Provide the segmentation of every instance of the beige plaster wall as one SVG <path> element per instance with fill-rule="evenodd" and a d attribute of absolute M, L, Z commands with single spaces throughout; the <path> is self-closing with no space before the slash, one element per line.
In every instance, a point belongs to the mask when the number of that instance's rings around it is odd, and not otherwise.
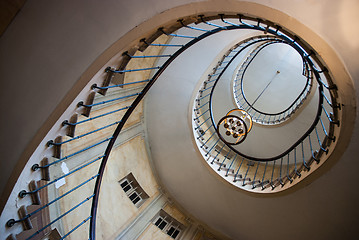
<path fill-rule="evenodd" d="M 151 202 L 159 194 L 158 186 L 151 169 L 142 137 L 136 133 L 137 135 L 126 134 L 119 137 L 119 145 L 113 149 L 106 169 L 101 187 L 101 193 L 98 210 L 97 235 L 98 239 L 113 239 L 137 217 Z M 62 157 L 72 154 L 111 136 L 117 125 L 112 126 L 64 144 L 61 146 Z M 150 197 L 139 209 L 131 202 L 120 186 L 118 181 L 131 172 L 132 172 L 141 186 Z M 91 181 L 72 194 L 61 200 L 58 204 L 53 206 L 53 218 L 68 210 L 84 198 L 92 195 L 95 181 Z M 84 123 L 76 126 L 75 136 L 79 136 L 121 120 L 127 110 L 123 110 Z M 97 173 L 101 161 L 98 161 L 66 178 L 64 184 L 58 190 L 57 195 L 61 195 Z M 62 236 L 90 215 L 91 201 L 89 201 L 62 219 L 62 224 L 58 227 L 62 229 Z M 94 103 L 105 101 L 140 92 L 145 84 L 127 85 L 122 88 L 112 88 L 108 90 L 105 96 L 99 94 L 95 95 Z M 68 159 L 63 164 L 71 170 L 84 164 L 94 158 L 103 154 L 107 144 L 102 145 Z M 89 117 L 95 117 L 131 105 L 135 97 L 131 97 L 93 107 Z M 123 132 L 140 125 L 143 117 L 143 105 L 141 101 L 123 127 Z M 147 59 L 134 59 L 130 61 L 127 69 L 150 67 L 154 64 L 155 58 Z M 149 77 L 150 71 L 129 73 L 125 75 L 125 82 L 142 80 Z M 80 239 L 83 235 L 88 233 L 90 223 L 86 223 L 69 237 L 73 239 Z M 57 164 L 51 169 L 51 176 L 56 177 L 63 175 L 62 164 Z M 142 54 L 153 55 L 158 54 L 161 48 L 149 48 Z M 89 118 L 78 114 L 78 123 Z M 64 136 L 63 141 L 72 139 L 70 137 Z"/>
<path fill-rule="evenodd" d="M 117 124 L 110 127 L 106 128 L 102 130 L 72 141 L 67 143 L 62 146 L 62 156 L 65 156 L 71 154 L 100 141 L 111 136 L 116 128 Z M 88 122 L 84 124 L 81 124 L 76 127 L 76 136 L 82 135 L 118 121 L 120 121 L 126 110 L 121 111 Z M 91 112 L 91 117 L 96 116 L 112 111 L 128 106 L 133 102 L 133 98 L 128 100 L 114 104 L 98 110 Z M 143 110 L 143 103 L 141 102 L 135 110 L 124 126 L 124 130 L 129 127 L 141 121 L 142 114 Z M 87 118 L 88 117 L 80 116 L 79 121 Z M 63 140 L 71 139 L 71 137 L 64 136 Z"/>
<path fill-rule="evenodd" d="M 163 232 L 157 227 L 151 223 L 139 237 L 138 240 L 155 240 L 153 239 L 160 240 L 169 240 L 173 239 L 165 233 Z"/>
<path fill-rule="evenodd" d="M 69 210 L 73 207 L 92 195 L 95 184 L 95 180 L 93 180 L 88 183 L 62 199 L 58 203 L 55 207 L 59 206 L 59 209 L 56 211 L 63 213 Z M 91 205 L 92 203 L 91 199 L 67 215 L 61 220 L 62 226 L 64 232 L 60 232 L 61 236 L 62 236 L 70 231 L 88 217 L 90 216 Z M 66 180 L 66 184 L 62 186 L 58 189 L 58 195 L 62 195 L 71 189 L 75 187 L 89 178 L 97 174 L 99 165 L 100 162 L 96 162 L 77 172 L 76 175 L 67 177 Z M 88 222 L 78 229 L 71 234 L 67 239 L 82 239 L 84 234 L 88 234 L 89 228 Z M 53 216 L 52 218 L 59 217 L 57 216 Z"/>
<path fill-rule="evenodd" d="M 171 204 L 167 204 L 163 209 L 164 211 L 174 218 L 179 222 L 186 226 L 188 225 L 188 221 L 186 221 L 187 216 L 177 208 L 176 207 L 176 206 Z"/>
<path fill-rule="evenodd" d="M 132 69 L 136 69 L 156 67 L 156 62 L 159 60 L 156 58 L 133 58 L 128 64 L 126 68 L 128 70 Z M 144 80 L 149 79 L 154 71 L 149 70 L 145 70 L 147 71 L 131 72 L 125 73 L 125 78 L 124 82 L 129 83 Z M 138 51 L 133 55 L 136 56 L 148 56 L 161 55 L 161 54 L 164 49 L 164 47 L 158 46 L 148 46 L 143 52 L 139 51 Z M 162 44 L 166 43 L 169 39 L 169 37 L 165 35 L 162 35 L 156 39 L 153 43 L 154 44 Z M 139 84 L 136 84 L 132 85 L 125 85 L 124 88 L 126 88 L 138 85 Z"/>
<path fill-rule="evenodd" d="M 159 193 L 158 186 L 151 169 L 142 137 L 138 136 L 114 149 L 110 156 L 101 187 L 99 204 L 98 208 L 97 231 L 97 239 L 113 239 L 146 208 Z M 119 181 L 132 171 L 132 173 L 140 185 L 149 196 L 149 197 L 138 209 L 130 200 L 120 186 Z M 97 173 L 100 161 L 98 161 L 77 172 L 75 176 L 66 178 L 66 184 L 57 189 L 60 195 Z M 60 207 L 62 213 L 66 211 L 87 197 L 92 195 L 95 181 L 94 180 L 77 190 L 60 201 Z M 63 218 L 62 222 L 65 234 L 90 215 L 91 201 L 88 202 Z M 70 235 L 70 239 L 80 239 L 88 233 L 88 224 L 86 224 Z"/>
<path fill-rule="evenodd" d="M 179 222 L 183 224 L 184 225 L 186 229 L 181 232 L 179 236 L 183 236 L 179 239 L 189 239 L 187 240 L 193 239 L 190 237 L 184 238 L 184 233 L 188 227 L 189 229 L 190 225 L 188 221 L 186 221 L 187 216 L 176 207 L 175 205 L 171 204 L 166 204 L 162 209 L 168 214 Z M 152 240 L 156 239 L 161 240 L 174 239 L 161 230 L 151 222 L 139 237 L 138 239 L 143 240 Z"/>
<path fill-rule="evenodd" d="M 113 150 L 110 156 L 104 175 L 99 203 L 98 213 L 99 219 L 97 228 L 98 232 L 98 237 L 101 239 L 113 239 L 139 214 L 144 210 L 159 193 L 158 189 L 158 185 L 152 173 L 151 167 L 149 163 L 143 139 L 141 137 L 137 137 L 132 140 Z M 139 184 L 150 197 L 138 208 L 131 202 L 122 189 L 118 181 L 131 172 L 134 176 Z"/>

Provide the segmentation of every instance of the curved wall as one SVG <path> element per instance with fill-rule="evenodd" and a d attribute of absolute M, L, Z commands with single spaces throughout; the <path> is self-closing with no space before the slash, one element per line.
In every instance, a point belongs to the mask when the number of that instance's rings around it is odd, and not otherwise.
<path fill-rule="evenodd" d="M 0 37 L 0 69 L 2 86 L 0 97 L 2 115 L 1 120 L 1 176 L 1 206 L 3 206 L 18 175 L 28 158 L 53 124 L 87 82 L 104 63 L 120 49 L 147 31 L 175 18 L 197 13 L 221 10 L 230 12 L 234 10 L 254 14 L 280 23 L 296 32 L 313 46 L 326 60 L 334 74 L 340 74 L 347 70 L 357 86 L 359 79 L 358 39 L 359 31 L 357 27 L 359 5 L 355 0 L 337 1 L 333 0 L 319 3 L 308 0 L 289 4 L 283 0 L 250 1 L 246 2 L 230 0 L 223 5 L 223 1 L 167 1 L 163 0 L 122 2 L 109 0 L 105 2 L 91 1 L 52 1 L 28 1 L 4 34 Z M 345 170 L 344 182 L 354 183 L 356 173 L 351 160 L 356 155 L 359 139 L 356 135 L 358 129 L 356 126 L 350 145 L 340 161 L 331 170 L 336 178 L 341 170 Z M 334 194 L 339 202 L 346 201 L 350 207 L 358 198 L 357 194 L 351 193 L 351 184 L 345 184 Z M 349 91 L 347 110 L 353 111 L 352 107 L 359 98 L 346 82 L 349 76 L 345 76 L 340 91 Z M 332 192 L 330 186 L 338 186 L 336 179 L 325 175 L 317 184 L 325 186 L 323 192 Z M 307 26 L 330 45 L 323 44 L 321 39 L 307 30 Z M 353 214 L 352 208 L 343 208 L 343 213 Z M 271 9 L 256 6 L 256 1 Z M 349 116 L 349 121 L 354 121 L 353 117 Z M 280 14 L 276 9 L 288 15 Z M 344 65 L 335 64 L 342 61 Z M 336 154 L 341 155 L 344 149 Z"/>

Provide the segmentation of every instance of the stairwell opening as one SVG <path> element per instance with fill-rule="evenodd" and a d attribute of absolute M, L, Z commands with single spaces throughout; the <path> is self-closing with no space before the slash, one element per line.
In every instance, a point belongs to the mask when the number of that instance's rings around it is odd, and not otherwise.
<path fill-rule="evenodd" d="M 164 24 L 163 15 L 158 18 L 154 20 L 152 19 L 147 22 L 142 26 L 138 27 L 143 31 L 136 32 L 138 29 L 132 31 L 121 40 L 121 44 L 116 44 L 107 51 L 92 67 L 93 68 L 84 74 L 88 76 L 95 77 L 90 81 L 88 77 L 86 84 L 82 83 L 79 85 L 86 85 L 86 88 L 80 93 L 77 92 L 76 98 L 73 94 L 73 99 L 75 99 L 71 105 L 71 109 L 76 108 L 75 106 L 77 105 L 81 112 L 85 109 L 91 108 L 93 104 L 97 104 L 97 102 L 93 102 L 94 98 L 92 92 L 89 95 L 89 91 L 93 91 L 100 93 L 103 89 L 99 89 L 102 87 L 112 86 L 113 83 L 109 82 L 111 74 L 116 73 L 116 71 L 122 71 L 129 61 L 128 57 L 133 58 L 131 57 L 136 55 L 134 54 L 138 49 L 145 48 L 145 45 L 151 42 L 147 39 L 156 39 L 159 33 L 162 32 L 161 35 L 168 33 L 169 34 L 174 33 L 177 28 L 181 27 L 182 22 L 179 20 L 187 19 L 188 16 L 188 22 L 184 21 L 188 25 L 194 20 L 198 21 L 202 21 L 212 22 L 213 19 L 221 19 L 223 16 L 225 20 L 233 18 L 233 16 L 238 17 L 237 13 L 233 13 L 230 9 L 226 9 L 220 14 L 224 13 L 224 15 L 213 14 L 214 9 L 219 6 L 209 5 L 207 6 L 201 6 L 202 10 L 203 16 L 199 16 L 198 13 L 193 13 L 193 15 L 189 16 L 182 13 L 183 9 L 176 9 L 178 10 L 175 15 L 179 15 L 181 17 L 174 20 L 173 17 L 175 16 L 168 16 L 172 13 L 171 11 L 164 13 L 169 23 Z M 282 28 L 283 33 L 289 34 L 286 29 L 291 29 L 290 26 L 286 28 L 284 21 L 276 21 L 267 15 L 267 16 L 259 21 L 256 17 L 253 26 L 256 24 L 261 28 L 263 32 L 270 30 L 275 31 L 276 29 L 275 27 L 266 25 L 267 21 L 263 19 L 269 19 L 271 23 L 280 22 L 278 23 L 283 23 L 283 30 Z M 243 186 L 246 182 L 246 187 L 252 187 L 253 189 L 257 189 L 263 188 L 263 181 L 257 180 L 244 175 L 243 173 L 239 173 L 243 176 L 239 179 L 235 178 L 236 182 L 240 182 Z M 284 177 L 284 179 L 281 178 L 276 181 L 277 186 L 274 187 L 274 189 L 280 189 L 280 185 L 284 185 L 289 186 L 292 180 L 295 176 L 298 180 L 300 176 L 296 173 L 300 169 L 294 169 L 294 176 L 292 176 L 292 171 L 286 170 L 288 171 Z M 339 100 L 338 102 L 342 104 L 346 104 L 347 99 L 343 95 L 343 90 L 345 93 L 345 87 L 341 88 L 348 80 L 350 83 L 350 79 L 346 74 L 344 77 L 345 79 L 337 85 L 339 94 L 338 95 Z M 73 113 L 71 110 L 66 110 L 66 112 L 61 112 L 62 116 L 57 120 L 60 126 L 65 120 L 69 121 L 66 123 L 74 123 L 78 121 L 76 119 L 72 121 Z M 327 64 L 326 64 L 328 72 L 323 71 L 323 74 L 328 74 L 331 76 L 337 76 L 341 72 L 333 66 L 332 60 Z M 64 136 L 64 129 L 62 129 L 54 134 L 53 132 L 44 139 L 43 143 L 49 142 L 49 139 L 55 139 L 59 134 Z M 310 56 L 320 59 L 317 61 L 321 63 L 325 62 L 321 60 L 322 56 L 325 59 L 329 55 L 335 59 L 337 59 L 334 54 L 334 57 L 332 56 L 333 52 L 328 51 L 330 53 L 324 51 L 323 55 L 320 56 L 315 54 Z M 259 163 L 253 160 L 246 163 L 242 164 L 242 166 L 247 166 L 247 169 L 255 169 L 255 168 L 259 169 Z M 225 164 L 219 165 L 217 163 L 219 170 L 225 169 L 227 175 L 234 174 L 231 170 L 229 166 L 231 164 Z M 253 22 L 253 16 L 258 16 L 254 7 L 251 12 L 249 5 L 240 6 L 245 8 L 247 7 L 252 14 L 249 14 L 248 18 Z M 39 156 L 37 155 L 42 155 L 43 153 L 32 156 L 32 162 L 39 163 Z M 342 125 L 343 123 L 342 119 L 347 110 L 343 110 L 338 117 Z M 337 134 L 342 130 L 337 128 L 334 130 L 336 138 L 341 138 L 344 136 Z M 62 141 L 60 138 L 58 141 L 53 141 L 53 143 L 47 145 L 51 145 L 54 150 L 54 143 L 58 143 Z M 16 186 L 14 191 L 17 192 L 17 190 L 25 188 L 22 186 Z M 225 160 L 233 158 L 230 154 L 224 156 Z M 152 29 L 154 25 L 155 27 L 157 22 L 158 27 L 164 27 L 156 30 Z M 299 42 L 299 39 L 295 39 L 295 35 L 291 34 L 293 41 Z M 304 46 L 307 48 L 308 36 L 304 42 Z M 38 165 L 44 167 L 50 163 L 42 163 Z M 10 200 L 10 205 L 16 201 L 11 201 L 17 196 L 13 196 Z M 185 10 L 190 12 L 190 6 L 186 6 Z M 304 38 L 306 34 L 297 34 Z M 63 124 L 67 126 L 65 128 L 70 127 L 71 124 Z M 263 122 L 270 121 L 270 120 L 264 118 Z M 118 54 L 113 58 L 114 51 Z M 123 65 L 118 68 L 118 62 Z M 242 15 L 244 22 L 246 16 Z M 165 176 L 162 181 L 166 183 Z M 254 170 L 252 176 L 256 175 L 255 171 Z M 98 88 L 94 87 L 94 84 L 97 84 Z M 283 159 L 280 164 L 287 160 Z M 347 130 L 350 129 L 350 126 L 345 129 Z M 288 158 L 288 162 L 293 161 Z M 295 26 L 292 30 L 295 32 Z M 192 108 L 190 113 L 194 112 Z M 345 146 L 345 140 L 342 146 Z M 308 55 L 311 53 L 307 50 Z M 145 37 L 145 41 L 143 41 L 143 37 Z M 173 193 L 170 189 L 169 193 Z M 43 147 L 47 144 L 42 144 Z M 319 151 L 315 154 L 319 154 L 320 149 Z M 227 15 L 231 17 L 226 18 Z M 73 92 L 79 91 L 78 89 Z M 264 164 L 263 166 L 269 167 Z M 267 14 L 263 14 L 264 17 Z M 152 31 L 148 31 L 149 28 Z M 160 61 L 156 62 L 160 64 Z M 105 61 L 107 63 L 103 65 Z M 113 66 L 117 66 L 115 69 Z M 122 97 L 121 95 L 116 97 Z M 349 118 L 345 119 L 346 120 L 351 119 Z M 200 132 L 201 135 L 204 132 Z M 251 171 L 247 170 L 247 173 Z M 238 173 L 236 177 L 239 177 Z M 9 208 L 15 208 L 13 206 Z M 38 174 L 36 177 L 39 178 Z M 313 49 L 318 49 L 314 47 Z M 164 173 L 159 173 L 160 175 Z M 181 199 L 178 200 L 181 202 Z M 123 53 L 127 52 L 127 54 Z M 96 71 L 100 69 L 100 71 Z M 335 77 L 332 79 L 336 79 Z M 197 115 L 195 118 L 199 116 Z M 349 136 L 345 136 L 346 138 Z M 322 164 L 322 160 L 320 164 Z M 279 164 L 278 162 L 275 164 Z M 304 169 L 305 167 L 303 163 Z M 272 188 L 273 186 L 269 186 Z M 153 25 L 150 27 L 148 26 Z M 113 57 L 112 59 L 109 58 Z"/>

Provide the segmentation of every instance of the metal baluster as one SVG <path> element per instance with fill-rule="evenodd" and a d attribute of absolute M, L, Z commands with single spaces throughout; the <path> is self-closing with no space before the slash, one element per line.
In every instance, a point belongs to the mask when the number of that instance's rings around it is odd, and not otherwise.
<path fill-rule="evenodd" d="M 185 45 L 171 44 L 158 44 L 150 43 L 150 44 L 146 42 L 146 39 L 141 39 L 140 42 L 144 42 L 147 46 L 152 46 L 167 47 L 182 47 Z"/>
<path fill-rule="evenodd" d="M 191 29 L 200 31 L 204 32 L 208 32 L 208 30 L 202 29 L 200 28 L 187 25 L 184 24 L 182 19 L 178 20 L 178 22 L 180 22 L 183 27 Z"/>
<path fill-rule="evenodd" d="M 100 87 L 96 85 L 98 84 L 94 84 L 90 87 L 93 89 L 97 89 L 104 90 L 117 87 L 121 87 L 129 85 L 141 83 L 145 83 L 153 80 L 151 79 L 145 79 L 147 80 L 138 81 L 127 83 L 120 84 L 114 85 L 104 87 Z"/>
<path fill-rule="evenodd" d="M 88 197 L 84 200 L 75 206 L 71 208 L 71 209 L 67 211 L 63 214 L 58 217 L 45 226 L 38 230 L 33 234 L 27 238 L 25 239 L 28 240 L 32 238 L 54 223 L 56 222 L 80 206 L 91 199 L 92 199 L 95 194 L 92 194 L 92 195 Z"/>
<path fill-rule="evenodd" d="M 28 214 L 24 217 L 18 220 L 11 219 L 7 221 L 6 225 L 7 227 L 11 227 L 16 223 L 21 222 L 29 218 L 35 214 L 41 211 L 52 204 L 56 202 L 70 193 L 74 192 L 76 190 L 87 183 L 96 178 L 99 174 L 97 174 L 93 176 L 75 187 L 71 189 L 62 195 L 49 202 L 36 210 Z"/>
<path fill-rule="evenodd" d="M 173 56 L 168 54 L 166 55 L 148 55 L 138 56 L 130 55 L 127 51 L 123 53 L 125 54 L 123 55 L 125 55 L 133 59 L 134 59 L 138 58 L 136 59 L 149 58 L 158 58 L 165 57 L 169 57 Z"/>
<path fill-rule="evenodd" d="M 29 194 L 33 194 L 46 187 L 56 182 L 61 179 L 66 177 L 78 171 L 95 162 L 104 157 L 104 155 L 101 156 L 77 168 L 69 172 L 68 173 L 61 176 L 40 187 L 28 192 L 25 190 L 20 191 L 19 196 L 20 197 L 22 198 Z"/>
<path fill-rule="evenodd" d="M 308 135 L 310 147 L 312 156 L 314 160 L 318 163 L 319 163 L 319 159 L 317 159 L 314 155 L 313 149 L 312 146 L 310 134 Z"/>
<path fill-rule="evenodd" d="M 253 178 L 252 185 L 252 189 L 256 188 L 255 187 L 255 185 L 254 185 L 257 173 L 259 166 L 259 162 L 257 162 L 257 167 Z"/>
<path fill-rule="evenodd" d="M 193 129 L 197 130 L 199 128 L 211 118 L 209 117 L 198 126 Z"/>
<path fill-rule="evenodd" d="M 221 168 L 224 164 L 224 162 L 228 157 L 228 156 L 231 152 L 233 150 L 228 151 L 228 152 L 224 158 L 218 169 L 219 172 Z"/>
<path fill-rule="evenodd" d="M 226 172 L 225 176 L 227 177 L 228 175 L 229 170 L 231 169 L 232 165 L 236 159 L 238 155 L 237 153 L 236 153 L 231 163 Z"/>
<path fill-rule="evenodd" d="M 339 126 L 339 122 L 337 119 L 336 121 L 332 119 L 332 118 L 328 113 L 323 104 L 322 105 L 322 109 L 324 110 L 325 114 L 330 122 L 337 125 L 338 126 Z"/>
<path fill-rule="evenodd" d="M 32 170 L 37 170 L 41 168 L 46 168 L 50 166 L 60 162 L 69 158 L 85 151 L 92 148 L 97 146 L 103 143 L 112 139 L 112 136 L 101 141 L 83 149 L 78 151 L 74 153 L 57 160 L 53 162 L 43 166 L 39 166 L 38 164 L 34 164 L 32 167 Z"/>
<path fill-rule="evenodd" d="M 199 107 L 193 110 L 196 111 L 197 111 L 209 103 L 209 101 L 208 101 Z"/>
<path fill-rule="evenodd" d="M 115 122 L 110 124 L 94 130 L 78 136 L 72 138 L 68 140 L 62 142 L 56 143 L 52 140 L 48 141 L 47 144 L 48 146 L 55 145 L 57 146 L 62 145 L 67 143 L 81 138 L 97 132 L 115 125 L 121 122 L 122 121 L 117 121 Z"/>
<path fill-rule="evenodd" d="M 84 101 L 79 102 L 78 104 L 79 108 L 80 106 L 87 107 L 91 107 L 100 105 L 111 102 L 127 98 L 135 97 L 141 94 L 141 92 L 137 92 L 139 93 L 132 94 L 125 96 L 120 97 L 108 100 L 96 103 L 87 105 L 82 102 Z"/>
<path fill-rule="evenodd" d="M 321 91 L 321 94 L 329 105 L 333 108 L 340 108 L 340 105 L 339 104 L 333 105 L 332 103 L 324 93 L 324 91 Z"/>
<path fill-rule="evenodd" d="M 129 108 L 131 107 L 129 106 L 128 106 L 115 110 L 111 111 L 104 114 L 99 115 L 94 117 L 88 118 L 82 121 L 77 122 L 75 123 L 71 123 L 67 121 L 69 120 L 65 120 L 62 124 L 63 125 L 69 125 L 73 126 L 81 124 L 89 121 L 103 117 L 113 113 L 128 109 Z"/>
<path fill-rule="evenodd" d="M 237 178 L 239 171 L 243 163 L 244 159 L 242 156 L 242 160 L 239 167 L 238 168 L 236 173 L 234 177 L 234 180 L 232 181 L 236 182 L 237 181 L 236 177 Z M 239 177 L 242 178 L 242 176 Z"/>
<path fill-rule="evenodd" d="M 213 85 L 209 87 L 207 86 L 206 85 L 202 91 L 203 92 L 210 90 L 213 88 Z"/>
<path fill-rule="evenodd" d="M 249 169 L 251 164 L 248 164 L 248 167 L 244 177 L 243 180 L 242 186 L 245 186 L 246 185 L 245 182 Z M 249 180 L 250 182 L 250 179 Z"/>
<path fill-rule="evenodd" d="M 264 187 L 263 187 L 265 175 L 268 163 L 268 162 L 267 160 L 263 174 L 263 175 L 261 183 L 262 190 L 264 190 Z"/>
<path fill-rule="evenodd" d="M 181 35 L 169 33 L 167 33 L 162 29 L 164 28 L 159 28 L 160 31 L 164 34 L 168 36 L 178 37 L 183 38 L 188 38 L 193 39 L 197 37 L 185 35 Z"/>
<path fill-rule="evenodd" d="M 89 216 L 89 217 L 82 221 L 81 223 L 76 226 L 70 231 L 58 240 L 62 240 L 64 239 L 68 236 L 73 232 L 76 230 L 85 223 L 89 220 L 90 220 L 92 216 Z"/>
<path fill-rule="evenodd" d="M 152 70 L 158 69 L 162 68 L 159 66 L 155 66 L 157 67 L 143 68 L 139 69 L 123 70 L 117 70 L 110 68 L 112 67 L 107 67 L 106 70 L 106 72 L 120 73 L 135 72 L 139 71 Z"/>
<path fill-rule="evenodd" d="M 210 26 L 216 27 L 219 28 L 225 29 L 225 27 L 219 25 L 209 22 L 208 22 L 203 19 L 204 15 L 199 15 L 200 18 L 202 22 Z"/>
<path fill-rule="evenodd" d="M 211 95 L 210 94 L 210 93 L 198 99 L 199 100 L 201 100 Z"/>
<path fill-rule="evenodd" d="M 281 158 L 280 169 L 280 174 L 279 181 L 283 188 L 284 184 L 282 180 L 282 167 L 283 157 Z"/>
<path fill-rule="evenodd" d="M 326 153 L 328 153 L 328 149 L 325 149 L 322 147 L 322 143 L 319 137 L 316 126 L 315 129 L 316 134 L 318 142 L 318 143 L 320 147 L 320 149 Z"/>
<path fill-rule="evenodd" d="M 208 109 L 205 111 L 200 115 L 193 119 L 193 120 L 197 120 L 210 110 L 211 109 Z"/>
<path fill-rule="evenodd" d="M 223 16 L 224 18 L 224 14 L 219 14 L 219 16 L 220 16 L 222 21 L 227 24 L 234 26 L 240 26 L 238 25 L 233 23 L 225 20 L 224 20 Z"/>
<path fill-rule="evenodd" d="M 293 181 L 294 180 L 290 178 L 289 173 L 289 165 L 290 167 L 289 162 L 289 154 L 288 152 L 287 165 L 287 178 L 290 182 L 291 184 Z"/>
<path fill-rule="evenodd" d="M 206 146 L 206 144 L 212 137 L 216 132 L 213 132 L 211 136 L 207 139 L 205 143 L 204 143 L 199 147 L 202 148 L 205 144 Z"/>
<path fill-rule="evenodd" d="M 336 136 L 331 137 L 333 136 L 329 136 L 322 121 L 321 117 L 319 118 L 320 120 L 323 131 L 326 136 L 327 138 L 328 136 L 328 139 L 332 140 L 334 142 L 336 138 L 334 137 Z"/>
<path fill-rule="evenodd" d="M 213 159 L 211 163 L 212 165 L 214 162 L 214 160 L 216 160 L 218 156 L 221 152 L 223 149 L 225 145 L 224 143 L 221 148 L 217 153 L 217 154 Z"/>
<path fill-rule="evenodd" d="M 245 25 L 249 27 L 253 28 L 254 26 L 244 22 L 242 20 L 243 15 L 239 14 L 238 13 L 239 21 L 242 25 Z"/>
<path fill-rule="evenodd" d="M 270 184 L 272 188 L 273 191 L 275 187 L 273 184 L 273 178 L 274 172 L 276 161 L 276 159 L 273 163 L 273 166 L 272 171 Z"/>
<path fill-rule="evenodd" d="M 294 155 L 295 169 L 295 173 L 299 176 L 297 177 L 301 177 L 301 175 L 297 170 L 296 155 L 296 148 L 294 148 Z"/>
<path fill-rule="evenodd" d="M 200 134 L 197 138 L 198 139 L 205 135 L 206 132 L 212 127 L 213 127 L 213 124 L 211 124 L 205 131 Z"/>
<path fill-rule="evenodd" d="M 310 166 L 309 168 L 305 160 L 304 150 L 303 143 L 304 142 L 301 142 L 302 153 L 303 163 L 304 166 L 309 172 L 310 168 Z"/>
<path fill-rule="evenodd" d="M 208 156 L 208 153 L 209 155 L 212 150 L 216 145 L 219 141 L 219 139 L 217 139 L 217 140 L 210 149 L 205 155 L 206 156 Z"/>

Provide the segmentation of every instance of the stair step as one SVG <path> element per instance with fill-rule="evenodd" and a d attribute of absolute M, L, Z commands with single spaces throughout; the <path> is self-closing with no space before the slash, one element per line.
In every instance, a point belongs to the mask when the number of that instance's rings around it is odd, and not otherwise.
<path fill-rule="evenodd" d="M 30 194 L 32 201 L 33 204 L 36 205 L 40 205 L 41 203 L 41 201 L 39 191 L 35 191 L 37 192 Z M 34 191 L 39 187 L 36 181 L 34 180 L 32 180 L 29 184 L 29 189 L 30 191 Z"/>
<path fill-rule="evenodd" d="M 252 180 L 248 177 L 249 178 L 238 178 L 234 179 L 234 182 L 241 181 L 250 181 Z M 246 184 L 247 184 L 247 183 L 246 182 Z"/>
<path fill-rule="evenodd" d="M 25 219 L 27 220 L 22 221 L 22 225 L 24 230 L 29 230 L 33 228 L 32 222 L 31 222 L 30 218 Z M 19 218 L 21 219 L 23 218 L 28 214 L 27 207 L 23 206 L 21 206 L 18 211 Z"/>
<path fill-rule="evenodd" d="M 231 175 L 234 176 L 235 175 L 234 171 L 235 173 L 235 170 L 231 168 L 230 168 L 225 167 L 221 169 L 227 172 L 227 171 L 229 172 L 225 175 L 227 176 Z"/>
<path fill-rule="evenodd" d="M 16 239 L 19 240 L 26 239 L 36 232 L 38 230 L 45 226 L 50 222 L 50 218 L 48 206 L 39 211 L 22 221 L 24 231 L 16 235 Z M 36 201 L 33 205 L 25 206 L 21 206 L 18 211 L 19 217 L 21 219 L 25 218 L 27 215 L 32 213 L 45 205 L 48 201 L 48 194 L 46 187 L 30 195 L 34 201 L 36 197 Z M 31 191 L 44 185 L 48 182 L 41 180 L 36 182 L 32 180 L 29 186 Z M 41 239 L 51 231 L 51 227 L 48 227 L 42 231 L 31 239 Z"/>

